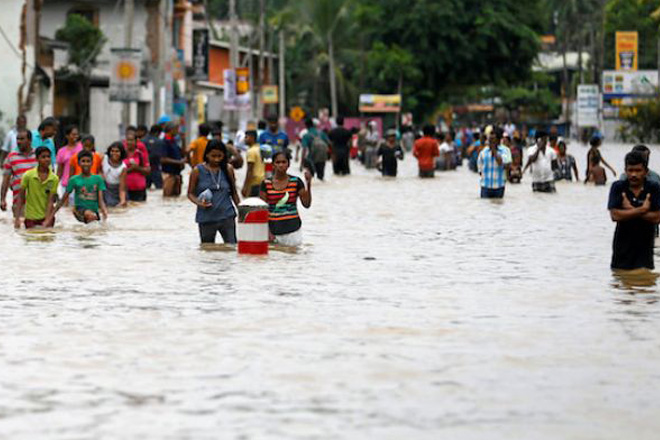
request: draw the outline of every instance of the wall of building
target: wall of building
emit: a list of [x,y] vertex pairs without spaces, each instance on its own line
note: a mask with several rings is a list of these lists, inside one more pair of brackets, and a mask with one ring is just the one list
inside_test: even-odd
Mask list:
[[[54,39],[56,31],[64,26],[68,12],[73,8],[81,4],[88,4],[98,10],[98,24],[100,29],[106,37],[107,41],[97,59],[98,68],[107,70],[109,68],[110,52],[111,47],[124,47],[124,17],[122,3],[115,0],[98,0],[91,2],[80,2],[69,0],[47,0],[42,7],[42,13],[40,35]],[[148,15],[145,1],[135,1],[135,6],[133,34],[133,47],[142,49],[144,58],[149,59],[150,54],[146,43],[147,35]]]
[[[0,81],[3,91],[0,95],[0,134],[5,133],[14,123],[19,111],[19,90],[24,83],[25,94],[29,86],[28,82],[33,70],[29,66],[26,70],[26,80],[22,73],[23,56],[21,46],[21,18],[25,0],[2,0],[2,12],[0,16],[0,27],[9,41],[8,43],[3,36],[0,40]],[[34,50],[30,47],[26,47],[26,56],[31,67],[34,63]]]
[[[68,0],[47,0],[43,7],[40,34],[45,37],[54,38],[57,30],[63,26],[70,10],[83,4],[92,6],[97,9],[98,25],[107,40],[102,49],[97,59],[94,75],[109,78],[110,60],[110,49],[124,47],[124,24],[123,3],[115,0],[99,0],[83,2]],[[110,143],[121,138],[122,130],[122,103],[109,101],[109,89],[105,87],[92,87],[90,91],[90,101],[89,112],[90,132],[95,136],[98,150],[104,151]],[[133,42],[132,47],[142,49],[145,65],[151,65],[152,55],[149,49],[147,40],[149,25],[153,29],[155,25],[153,17],[150,21],[146,0],[136,0],[134,13]],[[143,106],[151,107],[152,95],[151,86],[143,87],[140,99]],[[131,103],[131,124],[138,124],[138,103]],[[152,122],[151,117],[146,121],[147,125]],[[151,12],[157,12],[157,8],[151,8]]]

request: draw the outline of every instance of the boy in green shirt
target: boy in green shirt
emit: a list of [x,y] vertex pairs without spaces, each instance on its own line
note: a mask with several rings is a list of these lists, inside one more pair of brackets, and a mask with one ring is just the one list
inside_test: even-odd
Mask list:
[[[40,147],[36,149],[36,157],[38,162],[38,166],[25,172],[22,176],[20,194],[17,203],[19,211],[25,204],[25,226],[27,230],[38,226],[45,227],[52,227],[54,224],[54,206],[57,199],[57,190],[59,183],[59,178],[51,169],[51,152],[48,147]],[[20,228],[20,218],[15,218],[15,229]]]
[[101,220],[100,211],[104,221],[107,219],[107,210],[102,193],[107,189],[102,176],[90,174],[93,161],[92,153],[83,149],[78,155],[78,162],[82,172],[81,174],[71,177],[69,181],[64,195],[55,208],[55,213],[67,202],[71,193],[75,191],[75,207],[73,213],[77,220],[83,223],[88,223]]

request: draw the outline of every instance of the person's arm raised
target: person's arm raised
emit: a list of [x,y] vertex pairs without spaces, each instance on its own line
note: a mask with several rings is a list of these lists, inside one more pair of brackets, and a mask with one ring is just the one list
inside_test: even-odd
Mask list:
[[308,169],[306,170],[304,175],[307,186],[300,190],[300,197],[302,205],[306,208],[310,208],[312,201],[312,194],[311,190],[312,176]]

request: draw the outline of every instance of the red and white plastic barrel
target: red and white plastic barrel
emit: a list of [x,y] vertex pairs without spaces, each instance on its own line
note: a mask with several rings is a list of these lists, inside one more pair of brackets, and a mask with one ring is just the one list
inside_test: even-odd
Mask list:
[[237,231],[238,247],[238,253],[248,255],[267,255],[269,243],[269,215],[268,206],[262,199],[252,197],[244,200],[238,207],[239,215]]

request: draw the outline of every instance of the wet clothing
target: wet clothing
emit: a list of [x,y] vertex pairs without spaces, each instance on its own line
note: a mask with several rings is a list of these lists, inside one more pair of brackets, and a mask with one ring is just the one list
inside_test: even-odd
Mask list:
[[67,193],[75,192],[75,208],[84,211],[89,210],[98,214],[99,208],[99,198],[98,191],[106,191],[106,186],[104,181],[101,176],[95,175],[85,176],[81,174],[71,177],[66,188]]
[[73,147],[64,146],[57,152],[56,161],[58,168],[61,164],[63,170],[60,183],[64,188],[68,184],[68,180],[70,176],[72,168],[71,165],[71,158],[83,149],[82,144],[78,143]]
[[390,147],[385,144],[382,144],[377,151],[378,156],[382,157],[382,169],[381,171],[383,176],[387,176],[396,177],[398,170],[398,160],[403,159],[404,154],[403,150],[399,144],[395,145],[394,147]]
[[435,158],[440,155],[438,141],[428,135],[414,142],[413,151],[413,155],[418,159],[419,171],[431,171],[435,169]]
[[39,172],[37,166],[23,174],[21,181],[21,188],[25,190],[25,218],[28,220],[41,220],[45,219],[49,199],[51,195],[56,195],[59,182],[58,176],[50,169],[46,180],[42,181],[39,176]]
[[[557,153],[549,146],[547,146],[544,151],[539,153],[535,162],[531,163],[532,178],[534,183],[539,183],[554,182],[554,175],[551,163],[557,159]],[[535,145],[528,150],[529,157],[534,155],[539,148]]]
[[[137,170],[127,171],[126,182],[126,187],[129,192],[140,191],[144,191],[146,188],[146,176]],[[143,167],[149,166],[148,160],[141,151],[136,149],[132,154],[127,151],[127,155],[123,162],[126,165],[127,169],[133,164]],[[130,200],[135,200],[131,198]]]
[[[613,253],[611,263],[611,269],[624,269],[628,270],[642,268],[654,269],[653,250],[654,246],[656,225],[640,218],[617,222],[613,243]],[[623,208],[623,193],[625,192],[632,206],[636,208],[642,206],[648,194],[650,194],[651,211],[660,211],[660,185],[645,179],[643,189],[636,198],[630,189],[629,181],[615,181],[611,187],[608,204],[608,210]]]
[[493,188],[487,188],[482,186],[481,189],[481,195],[480,193],[481,198],[491,198],[500,199],[504,197],[505,189],[505,187]]
[[533,182],[532,185],[533,192],[553,193],[556,192],[556,187],[554,181],[549,181],[551,182]]
[[289,234],[298,230],[301,228],[301,221],[297,209],[297,202],[300,191],[304,189],[304,184],[300,178],[290,175],[286,189],[280,190],[275,189],[272,180],[265,180],[261,186],[261,192],[266,193],[266,200],[269,206],[269,224],[270,232],[275,235]]
[[197,207],[196,218],[196,222],[200,224],[222,222],[228,219],[235,219],[236,213],[232,199],[232,192],[228,176],[221,170],[214,172],[210,171],[205,165],[199,165],[195,168],[198,170],[198,179],[195,194],[198,198],[205,190],[210,190],[212,194],[211,207],[207,208]]
[[287,135],[283,131],[279,131],[276,133],[272,133],[269,129],[261,133],[258,139],[258,144],[267,144],[273,146],[273,152],[282,151],[287,150],[289,143],[289,139]]
[[253,191],[252,188],[256,186],[257,188],[257,195],[258,193],[258,189],[265,178],[265,164],[262,155],[260,146],[255,144],[250,147],[247,152],[247,161],[248,165],[252,163],[252,172],[250,181],[246,183],[250,189],[251,195]]
[[333,163],[333,171],[335,175],[345,175],[350,174],[349,156],[350,154],[350,144],[352,137],[352,132],[341,126],[339,126],[330,131],[329,136],[332,145]]
[[563,158],[558,156],[556,161],[557,167],[554,173],[555,180],[562,180],[573,181],[573,168],[576,162],[572,155],[566,155]]
[[138,202],[145,202],[147,197],[146,195],[146,191],[147,190],[144,189],[140,190],[127,190],[127,196],[128,200]]
[[[183,157],[181,149],[174,138],[166,136],[163,142],[163,153],[162,158],[167,158],[175,160],[182,160]],[[162,173],[166,173],[172,175],[179,175],[181,172],[184,166],[176,164],[166,163],[161,165]]]
[[[102,169],[102,159],[101,155],[96,152],[92,152],[92,159],[91,174],[96,175],[100,174]],[[82,174],[82,169],[79,164],[78,159],[79,152],[71,157],[70,162],[70,177]]]
[[31,145],[33,150],[35,150],[40,147],[47,147],[51,153],[51,165],[55,170],[56,162],[56,150],[54,142],[52,138],[43,139],[41,135],[38,130],[32,131]]
[[235,218],[230,218],[218,222],[206,223],[199,223],[198,226],[201,243],[214,243],[218,232],[220,233],[225,244],[233,244],[237,243]]
[[158,189],[162,189],[162,173],[160,161],[163,153],[163,141],[155,136],[149,135],[143,138],[144,143],[148,152],[148,158],[151,168],[150,175],[146,177],[147,182],[146,184],[147,188],[150,188],[152,184]]
[[500,165],[497,161],[496,155],[493,155],[490,147],[487,147],[482,150],[478,157],[478,167],[481,177],[481,188],[494,189],[504,188],[506,183],[506,168],[512,161],[510,150],[505,145],[499,145],[497,148],[497,153],[501,158],[502,162]]
[[200,136],[191,142],[189,149],[192,154],[191,157],[191,166],[194,167],[204,162],[203,158],[205,153],[206,147],[209,141],[208,137]]
[[33,149],[27,155],[25,155],[19,151],[17,152],[12,152],[7,156],[3,166],[4,170],[4,174],[10,176],[10,184],[14,199],[14,203],[16,202],[16,198],[21,188],[21,183],[24,173],[38,166],[38,163]]

